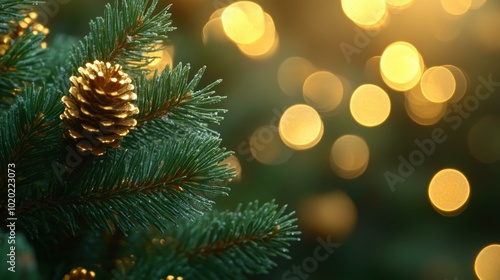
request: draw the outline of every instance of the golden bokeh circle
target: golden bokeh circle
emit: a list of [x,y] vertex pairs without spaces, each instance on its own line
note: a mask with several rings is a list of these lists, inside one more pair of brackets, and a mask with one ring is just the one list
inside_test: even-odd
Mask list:
[[258,4],[250,1],[238,1],[231,4],[225,8],[221,15],[221,17],[223,28],[227,36],[233,41],[238,44],[249,44],[256,41],[263,36],[265,29],[265,19],[264,12]]
[[425,98],[430,101],[436,103],[442,103],[447,101],[454,95],[456,87],[456,82],[453,74],[450,70],[445,67],[439,66],[435,66],[427,69],[423,74],[421,78],[420,84],[422,92]]
[[470,185],[465,175],[458,170],[447,168],[449,169],[444,169],[435,174],[430,183],[428,189],[428,195],[432,205],[439,213],[445,216],[453,216],[457,215],[463,211],[467,204],[470,194]]
[[357,88],[351,96],[350,105],[350,110],[351,114],[356,121],[363,126],[372,127],[379,125],[387,119],[391,110],[391,104],[388,94],[381,88],[372,84],[365,84]]
[[480,251],[476,257],[474,265],[474,269],[477,276],[480,280],[498,280],[500,275],[500,244],[493,244],[488,246],[487,246]]
[[289,57],[282,62],[279,67],[278,72],[278,83],[282,91],[288,95],[297,96],[302,93],[304,81],[314,72],[315,72],[315,68],[312,63],[308,60],[304,58],[300,57]]
[[414,87],[420,80],[424,66],[423,60],[417,49],[412,45],[406,42],[399,41],[391,44],[384,50],[380,60],[380,67],[381,75],[385,83],[394,90],[401,91],[405,91]]
[[355,135],[344,135],[337,139],[332,146],[330,153],[330,163],[332,168],[339,177],[346,179],[352,179],[358,177],[364,173],[368,165],[370,154],[368,145],[364,139]]
[[342,9],[345,15],[351,20],[358,25],[363,26],[371,26],[379,24],[384,18],[387,14],[387,6],[385,0],[342,0],[341,3]]
[[449,14],[455,16],[459,16],[464,14],[470,10],[472,5],[472,0],[441,0],[441,4],[444,10]]
[[324,130],[323,122],[317,111],[313,108],[304,104],[298,104],[288,108],[283,114],[279,123],[279,134],[283,142],[289,147],[296,150],[305,150],[314,147],[322,138]]
[[303,95],[306,102],[320,112],[329,112],[334,110],[341,103],[344,92],[344,88],[341,80],[333,73],[326,71],[317,71],[308,76],[303,85]]

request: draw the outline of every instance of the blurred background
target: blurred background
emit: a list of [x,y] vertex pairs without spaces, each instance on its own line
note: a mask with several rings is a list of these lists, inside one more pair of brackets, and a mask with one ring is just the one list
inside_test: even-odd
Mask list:
[[[224,146],[236,153],[227,161],[239,171],[229,197],[216,198],[218,209],[232,209],[241,202],[274,200],[297,212],[303,240],[291,246],[291,260],[280,260],[272,273],[253,279],[500,279],[500,139],[500,2],[492,0],[274,0],[270,1],[194,0],[160,0],[163,6],[170,4],[175,31],[153,67],[163,69],[167,64],[190,63],[194,71],[206,64],[205,85],[217,79],[224,79],[216,89],[218,94],[227,96],[222,105],[228,111],[222,124],[214,129],[220,131]],[[105,0],[54,0],[39,8],[39,20],[51,29],[48,44],[55,34],[63,33],[80,38],[88,32],[88,21],[102,14]],[[328,242],[338,244],[324,249]]]

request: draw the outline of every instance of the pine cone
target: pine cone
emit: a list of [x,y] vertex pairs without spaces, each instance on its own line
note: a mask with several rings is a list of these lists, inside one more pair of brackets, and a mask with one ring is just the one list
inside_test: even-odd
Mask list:
[[66,109],[60,117],[68,129],[67,136],[75,140],[78,150],[82,152],[89,151],[93,154],[99,156],[105,154],[105,146],[116,148],[121,146],[121,140],[132,129],[136,126],[137,122],[132,116],[139,112],[137,106],[131,102],[137,99],[137,95],[133,92],[134,86],[128,75],[122,71],[122,67],[118,64],[112,65],[108,62],[96,61],[92,64],[87,62],[86,68],[80,67],[78,70],[80,77],[72,76],[70,80],[73,86],[69,89],[70,95],[61,97]]
[[96,276],[95,272],[91,271],[89,271],[81,267],[77,267],[79,268],[72,269],[71,272],[65,275],[64,274],[63,280],[91,280],[95,278]]

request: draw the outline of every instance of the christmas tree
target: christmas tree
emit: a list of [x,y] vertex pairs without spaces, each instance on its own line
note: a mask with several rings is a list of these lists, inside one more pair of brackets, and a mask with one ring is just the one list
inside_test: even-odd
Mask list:
[[229,182],[235,177],[235,171],[223,162],[231,153],[222,147],[220,135],[211,127],[220,122],[225,111],[214,106],[224,98],[215,94],[213,90],[220,80],[200,87],[204,68],[192,75],[188,64],[181,64],[161,72],[148,67],[155,58],[151,54],[162,49],[169,33],[173,30],[168,9],[156,11],[157,1],[131,0],[116,1],[105,8],[104,15],[90,22],[90,33],[81,40],[56,35],[49,45],[44,41],[49,30],[37,22],[32,6],[41,2],[31,0],[0,0],[0,139],[0,164],[2,237],[0,244],[3,268],[0,272],[0,279],[244,279],[247,275],[267,273],[274,265],[274,257],[287,257],[289,242],[297,240],[295,217],[273,202],[264,203],[252,202],[233,211],[211,211],[214,197],[227,195]]

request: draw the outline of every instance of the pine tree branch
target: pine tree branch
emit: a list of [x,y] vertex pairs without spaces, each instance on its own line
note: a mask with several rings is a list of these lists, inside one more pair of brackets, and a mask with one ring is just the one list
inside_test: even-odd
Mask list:
[[[41,199],[27,202],[18,206],[19,220],[23,220],[22,226],[33,234],[37,234],[39,228],[49,231],[48,224],[52,227],[56,224],[74,235],[83,224],[97,232],[103,230],[114,232],[115,228],[127,232],[138,227],[146,228],[150,226],[163,230],[180,218],[190,219],[211,208],[213,202],[202,195],[225,195],[228,188],[221,186],[234,176],[231,170],[218,164],[230,154],[219,148],[220,140],[212,137],[202,137],[198,135],[190,135],[188,139],[154,144],[134,150],[120,150],[112,151],[104,159],[92,158],[83,165],[80,172],[61,187],[55,188],[53,193]],[[63,216],[64,223],[59,223]]]
[[[169,7],[164,9],[155,15],[153,15],[154,10],[159,0],[147,1],[126,0],[120,1],[116,0],[113,6],[107,4],[105,9],[104,18],[99,17],[90,22],[90,33],[79,44],[75,46],[74,55],[71,56],[70,63],[70,73],[73,74],[77,73],[77,69],[86,63],[98,60],[117,63],[121,64],[126,72],[133,76],[135,76],[146,70],[142,69],[151,62],[154,58],[145,55],[158,50],[157,44],[161,43],[167,39],[167,33],[175,29],[171,26],[170,15],[167,11]],[[151,6],[147,6],[151,1]]]
[[[278,257],[288,258],[287,251],[290,241],[297,241],[298,232],[295,223],[296,219],[292,217],[293,213],[285,213],[286,207],[279,208],[273,201],[260,206],[258,202],[248,204],[244,210],[240,204],[235,212],[212,212],[193,221],[180,223],[178,227],[171,229],[167,236],[146,234],[130,237],[129,242],[139,259],[152,260],[166,256],[171,256],[173,250],[175,258],[170,259],[169,263],[181,262],[184,269],[187,265],[188,273],[184,272],[184,277],[194,279],[245,279],[245,275],[267,273],[275,264],[271,258]],[[142,266],[149,267],[151,271],[155,271],[155,263],[144,261]],[[183,273],[175,270],[169,273]],[[140,251],[146,251],[145,255],[141,255]]]
[[[0,145],[0,169],[1,195],[0,200],[2,205],[7,196],[3,194],[7,192],[7,166],[11,163],[15,164],[17,192],[18,201],[29,198],[38,190],[33,184],[48,179],[48,168],[59,155],[56,151],[60,150],[62,146],[62,130],[59,124],[59,115],[62,111],[59,101],[51,89],[43,87],[36,90],[32,85],[17,97],[17,103],[1,116],[0,137],[3,141]],[[3,210],[0,216],[4,217],[5,213]]]
[[0,35],[8,34],[11,30],[11,23],[16,22],[24,18],[31,10],[30,6],[42,4],[44,3],[44,1],[22,0],[2,0],[0,3]]

